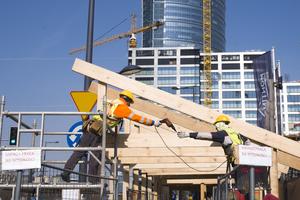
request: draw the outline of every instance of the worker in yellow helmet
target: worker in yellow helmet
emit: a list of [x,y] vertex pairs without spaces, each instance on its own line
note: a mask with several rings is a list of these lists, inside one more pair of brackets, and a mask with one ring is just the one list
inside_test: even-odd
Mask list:
[[200,139],[209,140],[222,144],[222,146],[229,162],[233,163],[234,159],[233,154],[233,150],[236,145],[243,144],[247,141],[247,143],[248,143],[247,139],[243,137],[236,131],[230,127],[229,128],[230,121],[229,117],[223,114],[220,114],[216,119],[214,123],[215,126],[217,130],[216,132],[189,132],[191,133],[183,132],[178,132],[177,134],[179,138],[184,138],[188,137],[196,139]]
[[[133,112],[130,108],[130,104],[134,103],[134,97],[132,93],[128,90],[124,90],[119,94],[119,98],[115,99],[109,104],[107,116],[107,124],[108,128],[112,128],[117,126],[121,123],[123,118],[124,118],[149,126],[153,126],[157,127],[164,123],[169,122],[167,118],[162,120],[155,120],[141,116]],[[100,145],[102,141],[102,127],[103,123],[102,119],[100,115],[96,115],[86,121],[85,121],[82,128],[83,134],[78,145],[80,147],[96,147]],[[60,175],[64,181],[69,182],[70,180],[70,173],[69,171],[74,169],[79,160],[87,153],[83,151],[74,151],[73,153],[65,165],[64,169],[69,170],[64,172]],[[93,175],[97,175],[98,168],[99,164],[92,156],[89,165],[89,174]],[[93,151],[93,154],[100,158],[101,151]],[[94,180],[90,182],[95,182]]]

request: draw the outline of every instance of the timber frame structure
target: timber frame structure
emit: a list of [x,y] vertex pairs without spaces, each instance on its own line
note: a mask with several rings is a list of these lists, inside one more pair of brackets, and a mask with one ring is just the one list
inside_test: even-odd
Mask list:
[[[226,169],[225,156],[221,147],[211,142],[191,139],[192,138],[181,139],[177,137],[176,133],[164,125],[158,128],[144,126],[140,124],[125,120],[125,133],[118,135],[117,144],[117,153],[119,162],[123,165],[125,170],[131,171],[136,169],[151,178],[154,188],[159,197],[163,197],[168,192],[167,185],[172,184],[199,184],[200,191],[205,191],[205,184],[215,184],[217,177],[225,173]],[[110,71],[102,67],[76,59],[73,65],[73,71],[89,77],[95,80],[91,85],[89,91],[98,94],[98,107],[102,105],[101,99],[105,94],[108,100],[112,100],[118,97],[118,91],[126,89],[132,91],[137,97],[132,107],[136,112],[150,117],[156,119],[169,118],[174,124],[177,130],[184,131],[214,131],[213,123],[215,119],[220,113],[211,109],[184,99]],[[278,177],[290,167],[300,170],[300,144],[292,140],[234,118],[230,118],[231,122],[231,127],[250,139],[255,143],[273,148],[273,165],[270,171],[270,178],[272,193],[279,196],[279,190]],[[108,137],[106,148],[109,157],[114,157],[114,141]],[[131,187],[137,187],[135,183],[131,184],[129,175],[125,173],[124,178],[123,191]],[[143,190],[148,183],[143,183]],[[189,166],[182,161],[183,159]]]

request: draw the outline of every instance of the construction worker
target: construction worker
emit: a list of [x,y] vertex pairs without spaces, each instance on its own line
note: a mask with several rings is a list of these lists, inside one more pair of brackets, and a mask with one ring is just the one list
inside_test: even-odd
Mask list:
[[215,126],[217,130],[216,132],[189,132],[191,133],[183,132],[178,132],[177,134],[179,138],[183,138],[190,137],[195,139],[199,139],[210,140],[216,142],[221,143],[225,153],[227,157],[228,162],[232,164],[234,160],[233,154],[233,150],[236,145],[243,144],[245,139],[237,132],[233,129],[229,127],[230,121],[229,117],[223,114],[220,114],[216,119],[214,123]]
[[[109,129],[115,127],[121,123],[123,118],[125,118],[145,125],[159,127],[161,123],[165,123],[166,119],[160,120],[155,120],[144,117],[134,113],[130,108],[130,104],[134,103],[134,97],[132,93],[128,90],[124,90],[119,94],[119,98],[112,101],[109,105],[107,119],[107,125]],[[84,122],[82,130],[83,130],[83,134],[81,138],[78,147],[96,147],[100,145],[102,141],[102,119],[100,115],[96,115],[91,119]],[[65,165],[64,169],[73,170],[76,165],[81,158],[87,153],[83,151],[74,151],[73,153]],[[89,167],[89,174],[93,175],[97,175],[99,163],[91,156]],[[70,172],[65,171],[60,175],[64,181],[69,182],[70,180]],[[101,154],[101,151],[93,151],[92,153],[99,158]]]

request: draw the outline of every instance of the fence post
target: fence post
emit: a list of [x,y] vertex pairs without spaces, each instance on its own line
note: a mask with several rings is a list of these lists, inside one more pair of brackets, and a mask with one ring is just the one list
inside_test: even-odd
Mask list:
[[14,200],[20,200],[21,186],[22,174],[22,170],[17,170],[17,173],[16,186],[14,194]]

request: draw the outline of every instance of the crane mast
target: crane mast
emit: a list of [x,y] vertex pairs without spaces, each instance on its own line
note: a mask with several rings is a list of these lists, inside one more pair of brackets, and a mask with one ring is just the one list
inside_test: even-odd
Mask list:
[[203,28],[203,54],[204,52],[203,61],[204,82],[204,105],[211,107],[212,101],[212,86],[211,65],[211,0],[203,0]]

